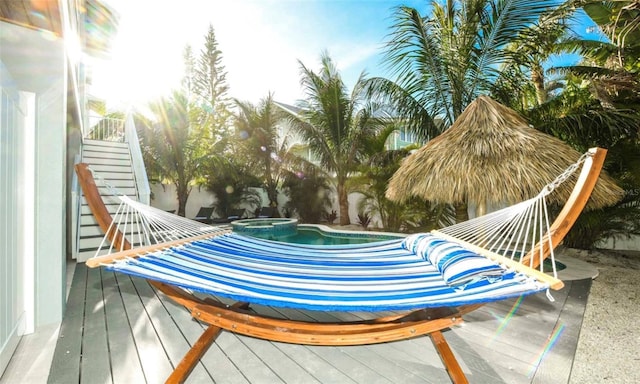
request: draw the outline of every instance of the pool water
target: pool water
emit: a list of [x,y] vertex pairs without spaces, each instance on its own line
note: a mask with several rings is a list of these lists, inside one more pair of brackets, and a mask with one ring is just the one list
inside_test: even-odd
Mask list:
[[306,244],[313,245],[332,245],[359,244],[378,241],[395,239],[399,236],[377,234],[359,233],[358,232],[350,233],[327,232],[319,229],[299,226],[296,234],[284,236],[275,236],[271,234],[252,234],[252,236],[290,243]]
[[[298,226],[296,234],[277,235],[272,232],[244,233],[247,235],[255,237],[284,242],[312,245],[333,245],[358,244],[395,239],[402,237],[398,235],[387,235],[378,233],[356,232],[349,233],[341,232],[329,232],[313,226]],[[548,258],[543,261],[543,267],[544,271],[552,271],[552,261]],[[566,265],[556,260],[556,270],[559,271],[566,269]]]
[[[543,261],[543,270],[546,272],[544,273],[553,271],[551,259],[548,258]],[[556,271],[560,271],[566,269],[566,265],[562,263],[557,260],[555,260],[556,267]]]

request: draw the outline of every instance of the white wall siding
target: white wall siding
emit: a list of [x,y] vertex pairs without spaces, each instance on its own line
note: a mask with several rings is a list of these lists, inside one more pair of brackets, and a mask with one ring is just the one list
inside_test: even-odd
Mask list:
[[67,80],[65,48],[63,39],[13,24],[0,21],[0,84],[2,98],[1,107],[0,205],[0,373],[4,368],[6,356],[10,357],[19,335],[33,331],[37,326],[60,323],[64,310],[66,278],[66,224],[66,196]]
[[22,216],[19,210],[22,188],[20,174],[21,170],[20,154],[23,142],[23,136],[25,121],[25,112],[22,107],[20,99],[20,94],[11,84],[9,74],[0,61],[0,78],[4,79],[0,87],[0,374],[3,372],[26,326],[23,287],[24,270],[22,257],[19,252],[22,235]]
[[614,240],[610,239],[603,244],[597,246],[607,249],[623,251],[629,251],[640,252],[640,236],[635,236],[628,239],[618,239]]
[[[66,98],[64,94],[65,86],[62,79],[66,78],[66,74],[59,74],[56,78],[60,82],[52,82],[51,87],[37,97],[37,112],[35,174],[36,185],[35,196],[35,239],[36,313],[36,325],[43,325],[61,321],[64,312],[66,275]],[[60,68],[63,68],[64,57],[60,55]]]

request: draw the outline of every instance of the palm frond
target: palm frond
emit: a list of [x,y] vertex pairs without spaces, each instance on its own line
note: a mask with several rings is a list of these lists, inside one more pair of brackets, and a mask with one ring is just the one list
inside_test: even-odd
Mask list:
[[382,104],[388,106],[391,110],[390,114],[397,120],[400,120],[402,125],[408,130],[416,133],[420,140],[425,141],[440,134],[447,127],[434,119],[432,113],[426,109],[424,103],[415,99],[413,95],[399,85],[392,81],[381,77],[370,78],[366,82],[368,95]]

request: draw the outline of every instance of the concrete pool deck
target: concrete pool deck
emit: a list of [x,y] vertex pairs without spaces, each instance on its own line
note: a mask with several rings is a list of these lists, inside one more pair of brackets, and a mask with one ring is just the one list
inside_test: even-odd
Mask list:
[[574,384],[608,383],[613,384],[640,383],[640,328],[637,323],[640,312],[640,251],[618,251],[596,250],[591,251],[567,250],[565,253],[573,258],[587,263],[598,270],[598,276],[594,279],[589,295],[569,383]]

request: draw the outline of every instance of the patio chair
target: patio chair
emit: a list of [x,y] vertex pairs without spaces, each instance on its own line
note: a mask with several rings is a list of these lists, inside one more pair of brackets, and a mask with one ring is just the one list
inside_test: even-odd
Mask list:
[[257,217],[260,218],[271,218],[278,217],[277,212],[278,214],[277,208],[273,207],[262,207]]
[[224,224],[229,223],[235,220],[239,220],[245,218],[245,214],[246,210],[243,208],[239,208],[241,209],[233,209],[229,211],[227,217],[215,218],[212,221],[213,224]]
[[214,207],[201,207],[193,220],[203,223],[207,224],[211,224],[212,222],[212,216],[214,211]]
[[[487,303],[563,287],[553,268],[550,274],[544,273],[541,262],[548,257],[554,263],[553,249],[562,241],[584,207],[598,178],[607,151],[596,148],[581,158],[582,170],[566,203],[551,225],[546,209],[541,209],[546,197],[558,184],[559,179],[568,177],[566,172],[547,186],[534,198],[477,218],[429,233],[415,234],[402,239],[329,247],[282,243],[237,235],[222,227],[203,228],[185,219],[164,213],[121,196],[122,203],[146,218],[153,217],[184,232],[185,238],[131,249],[130,244],[137,241],[110,224],[116,221],[105,208],[90,172],[78,164],[77,171],[87,201],[106,236],[120,252],[89,259],[87,265],[147,278],[153,286],[189,310],[194,318],[209,325],[166,382],[183,382],[222,330],[273,341],[315,345],[355,345],[380,343],[429,335],[454,383],[467,383],[466,377],[441,332],[462,322],[461,316]],[[370,320],[323,323],[269,317],[249,310],[252,304],[320,311],[366,311],[380,315]],[[189,292],[212,294],[203,300]],[[237,301],[232,305],[222,303],[221,298]],[[390,310],[403,311],[396,315],[387,315]]]

